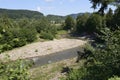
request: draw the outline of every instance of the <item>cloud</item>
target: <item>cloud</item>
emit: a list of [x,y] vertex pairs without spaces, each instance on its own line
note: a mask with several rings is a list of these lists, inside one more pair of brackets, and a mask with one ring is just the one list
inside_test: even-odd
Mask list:
[[53,2],[55,0],[44,0],[47,2]]
[[42,11],[41,7],[39,5],[37,8],[37,11],[40,11],[38,12]]
[[52,10],[56,7],[50,6],[37,6],[36,10],[40,12],[47,10]]

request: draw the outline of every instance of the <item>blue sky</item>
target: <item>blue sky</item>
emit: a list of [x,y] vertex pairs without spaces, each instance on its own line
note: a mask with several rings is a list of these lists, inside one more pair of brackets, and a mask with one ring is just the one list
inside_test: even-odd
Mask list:
[[50,14],[61,15],[65,15],[73,13],[86,12],[91,12],[95,11],[91,8],[90,9],[91,5],[92,4],[88,1],[90,0],[0,0],[0,8],[15,9],[25,9],[38,11],[44,13],[45,15]]

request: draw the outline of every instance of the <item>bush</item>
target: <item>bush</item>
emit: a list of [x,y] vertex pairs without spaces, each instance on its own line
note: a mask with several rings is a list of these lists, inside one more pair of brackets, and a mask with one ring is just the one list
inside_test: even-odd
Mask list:
[[60,80],[82,80],[83,79],[83,75],[84,76],[87,74],[86,69],[87,68],[85,68],[81,67],[83,68],[71,70],[70,73],[69,72],[66,79],[64,78]]
[[26,39],[27,42],[32,42],[36,40],[37,39],[37,35],[36,37],[37,33],[35,29],[24,28],[22,29],[21,30],[21,38]]
[[53,40],[54,38],[54,36],[50,33],[45,32],[41,32],[41,36],[40,37],[44,39]]
[[28,75],[28,71],[29,65],[27,65],[25,61],[21,60],[18,60],[14,62],[8,61],[5,63],[1,61],[0,62],[0,80],[30,80]]
[[120,78],[116,76],[113,77],[107,80],[120,80]]
[[26,43],[26,39],[15,38],[11,41],[10,42],[9,44],[14,48],[24,46]]
[[5,51],[13,49],[12,48],[12,46],[6,43],[7,44],[3,44],[2,52],[3,51]]

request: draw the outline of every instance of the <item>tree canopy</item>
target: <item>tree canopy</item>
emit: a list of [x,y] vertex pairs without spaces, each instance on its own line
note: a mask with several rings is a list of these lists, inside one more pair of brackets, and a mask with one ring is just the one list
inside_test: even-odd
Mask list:
[[103,15],[104,14],[104,10],[106,10],[108,6],[108,5],[113,4],[117,4],[115,5],[119,4],[120,0],[89,0],[93,5],[92,4],[92,8],[96,9],[97,8],[100,6],[100,8],[98,12]]

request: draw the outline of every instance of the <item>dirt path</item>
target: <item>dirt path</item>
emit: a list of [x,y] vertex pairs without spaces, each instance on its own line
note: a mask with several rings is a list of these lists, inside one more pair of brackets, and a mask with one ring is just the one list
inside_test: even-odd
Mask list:
[[20,48],[14,49],[10,51],[5,52],[5,54],[2,53],[0,56],[1,60],[5,55],[6,54],[8,54],[9,55],[11,60],[15,60],[19,58],[21,59],[33,57],[45,55],[49,54],[54,53],[68,49],[77,47],[85,44],[86,42],[87,41],[83,41],[78,39],[59,39],[61,40],[57,40],[42,42],[38,42],[26,45],[26,46]]

